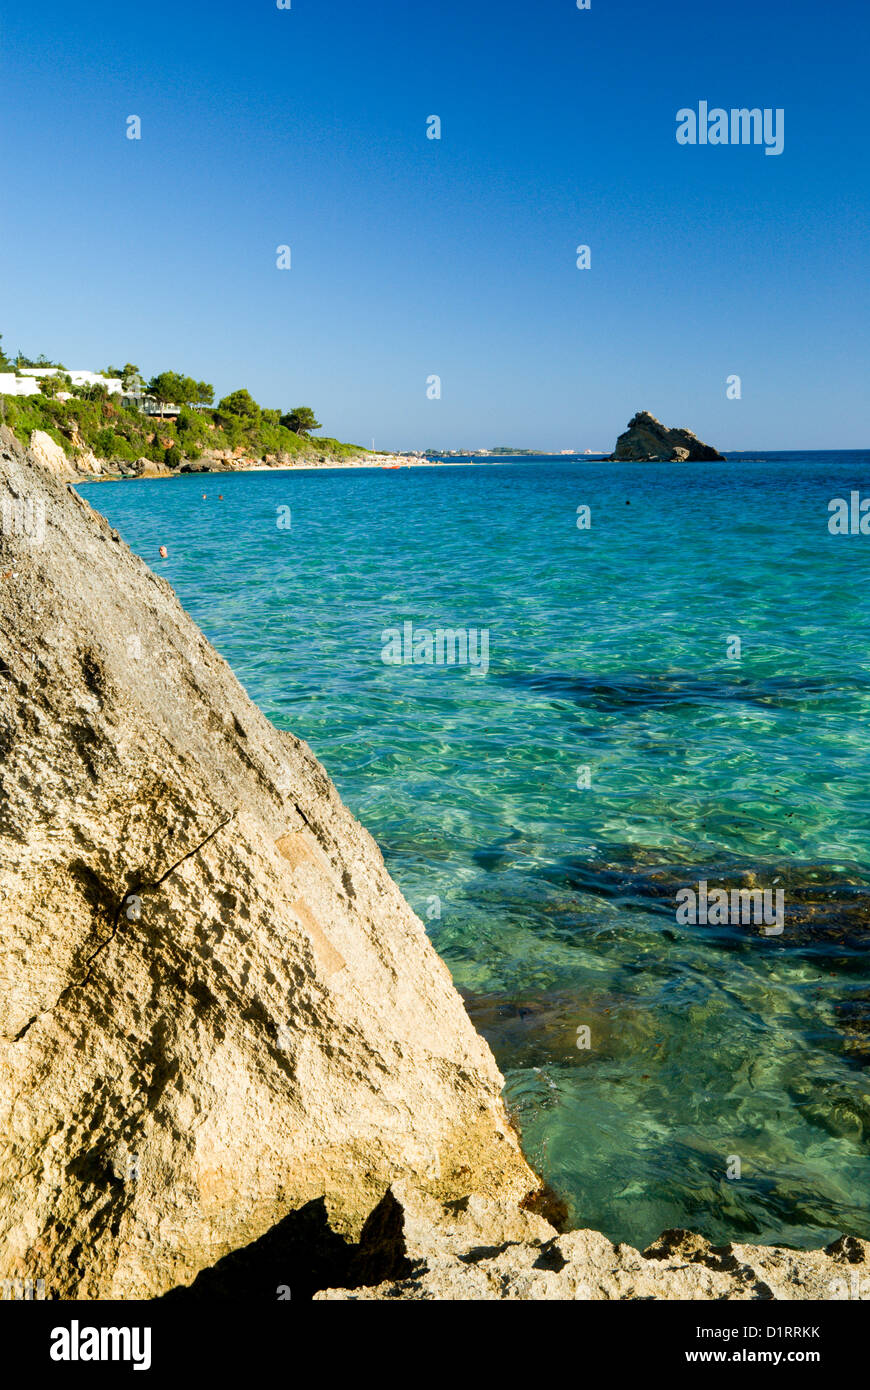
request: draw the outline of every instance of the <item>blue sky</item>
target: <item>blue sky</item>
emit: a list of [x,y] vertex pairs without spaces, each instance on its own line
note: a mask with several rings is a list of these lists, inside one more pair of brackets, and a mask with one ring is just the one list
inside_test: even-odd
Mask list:
[[[0,39],[0,117],[4,134],[0,325],[5,349],[56,356],[73,368],[133,360],[148,374],[170,367],[213,382],[219,394],[245,384],[265,406],[313,405],[329,434],[382,448],[489,446],[607,448],[640,407],[729,449],[868,447],[868,6],[861,0],[822,6],[803,0],[731,0],[729,4],[595,0],[582,12],[573,0],[293,0],[289,11],[268,0],[73,6],[52,1],[6,7]],[[785,152],[768,157],[760,147],[679,147],[675,138],[677,109],[698,104],[785,109]],[[592,247],[591,270],[576,269],[577,244]],[[292,247],[292,270],[276,269],[276,247]],[[726,377],[741,376],[742,399],[726,400]],[[441,116],[442,140],[426,139],[426,117]],[[142,140],[126,139],[127,116],[142,118]],[[429,375],[442,377],[442,399],[426,399]]]

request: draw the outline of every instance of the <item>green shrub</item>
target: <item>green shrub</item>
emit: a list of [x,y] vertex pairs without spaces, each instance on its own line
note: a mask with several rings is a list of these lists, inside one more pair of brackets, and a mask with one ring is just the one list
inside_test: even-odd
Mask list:
[[[85,447],[101,458],[131,461],[143,455],[156,462],[166,460],[176,469],[184,459],[200,459],[207,452],[243,448],[248,456],[325,454],[343,458],[357,449],[326,437],[309,437],[297,429],[314,414],[305,410],[306,421],[300,421],[301,409],[289,414],[260,406],[244,388],[224,396],[217,408],[209,405],[199,411],[185,402],[176,421],[154,420],[132,406],[122,406],[118,397],[109,397],[104,387],[75,388],[71,399],[60,402],[49,384],[49,393],[23,397],[0,397],[0,416],[26,445],[36,429],[43,430],[69,454]],[[214,399],[209,385],[180,378],[186,401]]]
[[90,442],[94,453],[101,458],[110,458],[116,446],[117,438],[114,430],[110,427],[105,427],[97,430]]

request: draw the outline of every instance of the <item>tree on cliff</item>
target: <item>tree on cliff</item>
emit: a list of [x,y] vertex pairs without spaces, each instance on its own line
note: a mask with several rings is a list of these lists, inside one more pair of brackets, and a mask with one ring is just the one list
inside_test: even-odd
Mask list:
[[212,406],[214,399],[214,388],[211,384],[200,381],[195,383],[195,392],[191,403]]
[[72,383],[69,375],[56,374],[44,377],[38,379],[39,391],[45,398],[56,399],[61,392],[72,393]]
[[11,371],[13,368],[13,364],[6,356],[2,347],[2,335],[0,335],[0,370],[5,371]]
[[108,365],[103,374],[106,378],[120,379],[123,389],[129,394],[138,395],[146,388],[138,366],[128,362],[122,367]]
[[256,420],[260,414],[260,407],[247,390],[242,388],[230,393],[219,401],[218,410],[222,413]]
[[148,394],[154,396],[161,404],[170,403],[181,406],[188,403],[199,404],[212,404],[214,393],[213,387],[208,383],[196,381],[191,377],[171,371],[165,371],[152,378],[147,387]]
[[321,428],[321,424],[316,419],[314,411],[308,407],[298,407],[281,417],[281,425],[297,434],[308,435],[312,430]]

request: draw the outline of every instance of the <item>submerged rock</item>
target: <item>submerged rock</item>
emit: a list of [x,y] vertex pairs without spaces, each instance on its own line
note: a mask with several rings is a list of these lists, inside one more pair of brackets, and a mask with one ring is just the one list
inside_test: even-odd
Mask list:
[[640,411],[630,420],[627,429],[618,438],[614,452],[610,457],[610,461],[687,461],[694,462],[723,460],[724,456],[711,446],[705,444],[691,431],[685,428],[668,428],[647,411]]
[[186,1283],[229,1252],[257,1240],[293,1210],[323,1198],[333,1230],[351,1239],[396,1178],[446,1201],[481,1193],[514,1202],[540,1184],[521,1154],[501,1101],[502,1078],[423,929],[387,873],[377,846],[341,803],[333,784],[305,744],[269,724],[181,607],[168,583],[149,571],[96,512],[4,432],[0,441],[0,495],[27,500],[44,520],[42,534],[0,535],[0,1126],[0,1278],[42,1278],[52,1297],[149,1297]]
[[847,696],[853,693],[866,691],[870,682],[862,675],[831,683],[820,677],[770,676],[757,678],[711,673],[679,672],[620,673],[524,672],[501,673],[496,678],[512,688],[555,701],[568,702],[605,713],[626,717],[648,711],[743,703],[754,706],[778,708]]

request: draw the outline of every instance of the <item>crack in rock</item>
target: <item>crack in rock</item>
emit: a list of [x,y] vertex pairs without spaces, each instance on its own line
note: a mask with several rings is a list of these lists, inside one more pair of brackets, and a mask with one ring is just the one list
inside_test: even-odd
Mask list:
[[[21,1040],[37,1020],[53,1012],[73,989],[82,989],[89,981],[95,961],[115,938],[122,924],[122,913],[129,900],[143,893],[156,890],[185,862],[201,851],[235,816],[235,812],[230,812],[203,840],[169,867],[160,877],[151,881],[142,882],[137,879],[130,884],[118,901],[109,935],[98,945],[85,962],[84,974],[78,979],[70,981],[61,992],[53,1005],[38,1012],[12,1038],[13,1043]],[[137,919],[127,918],[132,921]]]

